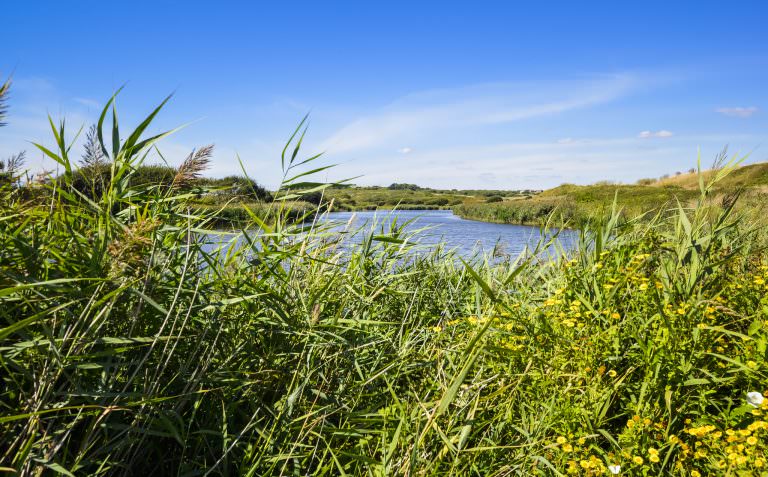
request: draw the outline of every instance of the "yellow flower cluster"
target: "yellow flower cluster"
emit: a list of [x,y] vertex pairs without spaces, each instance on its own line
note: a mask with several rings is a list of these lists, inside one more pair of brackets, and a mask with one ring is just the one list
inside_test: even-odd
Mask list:
[[715,425],[705,425],[689,428],[684,432],[696,440],[690,445],[681,442],[681,455],[679,464],[681,468],[683,462],[692,458],[699,468],[708,464],[718,470],[723,470],[727,469],[743,471],[751,469],[759,469],[764,467],[768,458],[767,452],[768,422],[761,420],[756,420],[745,428],[737,429],[728,428],[721,432]]
[[575,457],[568,460],[566,470],[569,475],[584,475],[591,476],[602,475],[606,473],[608,469],[604,461],[599,457],[588,452],[588,450],[582,447],[587,441],[583,438],[578,439],[578,446],[573,446],[564,435],[556,438],[556,444],[561,452],[570,457]]

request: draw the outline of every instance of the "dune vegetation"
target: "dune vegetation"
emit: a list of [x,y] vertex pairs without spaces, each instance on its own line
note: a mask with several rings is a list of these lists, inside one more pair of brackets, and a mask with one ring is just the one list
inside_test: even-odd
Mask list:
[[5,168],[0,207],[0,470],[14,475],[612,475],[761,475],[768,459],[767,341],[768,337],[768,234],[763,219],[717,198],[716,187],[736,171],[737,159],[723,164],[686,202],[641,221],[613,210],[584,224],[575,250],[540,243],[517,258],[501,263],[478,257],[466,260],[440,248],[427,251],[403,228],[368,234],[362,242],[349,243],[337,228],[291,220],[284,204],[330,187],[310,181],[305,173],[326,168],[301,159],[301,128],[290,139],[280,162],[286,179],[268,204],[271,221],[249,213],[251,223],[231,241],[209,231],[220,209],[199,207],[189,183],[206,165],[193,157],[176,170],[169,187],[131,181],[146,154],[166,135],[144,136],[159,108],[127,135],[110,119],[111,99],[100,116],[96,137],[109,172],[99,193],[89,196],[76,188],[77,166],[70,155],[71,133],[51,122],[56,149],[39,148],[65,171],[56,181],[19,182],[17,168]]
[[[700,180],[709,181],[714,177],[722,162],[727,159],[724,151],[715,160],[715,168],[700,172],[690,172],[654,179],[642,179],[633,185],[602,183],[584,186],[565,184],[532,196],[495,203],[469,203],[457,204],[453,209],[456,214],[465,218],[501,223],[524,224],[542,224],[553,214],[558,224],[576,226],[609,213],[615,200],[622,207],[621,213],[626,219],[646,214],[652,217],[655,213],[675,208],[678,201],[688,207],[694,205],[699,196]],[[739,206],[746,204],[757,206],[768,199],[768,162],[735,167],[731,173],[713,186],[712,194],[716,200],[727,202],[740,195]]]
[[350,185],[337,185],[326,190],[324,195],[327,200],[333,200],[333,210],[380,210],[384,209],[417,210],[450,209],[454,206],[465,204],[469,205],[476,204],[490,203],[518,198],[530,197],[539,191],[527,190],[446,190],[426,188],[411,184],[392,184],[386,187],[374,186],[365,187]]

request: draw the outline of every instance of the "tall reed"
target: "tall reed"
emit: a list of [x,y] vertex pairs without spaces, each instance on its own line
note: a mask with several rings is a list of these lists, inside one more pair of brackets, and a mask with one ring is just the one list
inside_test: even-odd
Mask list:
[[269,205],[272,221],[252,212],[252,223],[227,243],[210,230],[218,210],[195,207],[184,187],[131,186],[129,178],[166,133],[144,137],[165,101],[125,137],[119,128],[112,97],[99,118],[97,139],[111,173],[100,196],[90,199],[71,185],[76,169],[64,123],[50,125],[57,149],[38,148],[65,172],[31,200],[19,186],[3,185],[0,213],[0,468],[16,475],[542,475],[623,473],[632,475],[760,472],[768,449],[767,428],[757,397],[766,384],[766,331],[768,267],[765,226],[710,198],[711,185],[735,166],[727,163],[710,183],[702,182],[698,204],[642,221],[620,219],[619,209],[584,227],[578,249],[548,256],[546,242],[503,264],[481,257],[463,261],[443,248],[415,254],[419,239],[403,228],[371,229],[361,242],[345,242],[345,234],[318,221],[292,221],[286,203],[329,186],[307,179],[326,168],[299,156],[306,123],[301,123],[282,152],[283,184]]

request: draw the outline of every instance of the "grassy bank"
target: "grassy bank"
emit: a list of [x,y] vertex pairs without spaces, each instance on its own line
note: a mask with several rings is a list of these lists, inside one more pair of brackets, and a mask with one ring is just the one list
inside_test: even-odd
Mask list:
[[326,190],[325,197],[334,201],[334,210],[369,210],[397,208],[401,210],[425,210],[446,209],[463,204],[480,204],[526,197],[530,197],[538,192],[530,190],[445,190],[420,187],[412,184],[393,184],[387,187],[379,187],[375,186],[363,187],[357,186],[333,187]]
[[[615,198],[623,217],[630,218],[645,214],[652,215],[675,207],[678,201],[687,206],[692,205],[699,196],[699,175],[694,172],[656,180],[644,179],[642,185],[599,184],[584,186],[567,184],[544,191],[532,197],[493,203],[465,203],[453,207],[454,212],[461,217],[489,222],[538,225],[545,222],[553,213],[557,222],[578,225],[605,215],[611,211]],[[768,198],[768,164],[762,163],[736,168],[713,187],[714,200],[728,201],[738,194],[742,195],[740,203],[750,203],[756,206]],[[702,179],[711,180],[712,171],[703,171]]]
[[[200,214],[183,188],[125,187],[121,181],[155,140],[142,143],[139,129],[108,155],[113,175],[104,193],[92,201],[76,193],[66,171],[61,184],[49,184],[49,202],[27,200],[20,188],[4,183],[0,195],[0,468],[21,475],[602,475],[615,470],[623,475],[760,475],[768,457],[766,405],[768,318],[768,234],[764,225],[713,199],[713,186],[703,186],[690,206],[642,223],[608,216],[584,229],[577,251],[551,259],[533,251],[512,262],[494,265],[479,259],[467,265],[441,251],[410,256],[411,241],[399,229],[341,248],[344,235],[327,229],[299,230],[279,208],[271,224],[252,216],[252,232],[238,237],[240,245],[213,250],[201,240],[213,213]],[[301,188],[298,147],[283,158],[287,179],[276,195],[279,200],[299,200],[292,191]],[[63,128],[55,131],[60,148],[49,153],[68,171],[72,170]]]

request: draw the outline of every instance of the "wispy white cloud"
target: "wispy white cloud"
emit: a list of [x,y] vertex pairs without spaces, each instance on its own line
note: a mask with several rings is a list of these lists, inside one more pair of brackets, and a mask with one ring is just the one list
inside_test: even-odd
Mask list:
[[760,110],[756,107],[753,106],[749,107],[727,107],[717,108],[715,111],[726,116],[743,118],[747,118],[752,116]]
[[398,148],[398,152],[402,154],[408,154],[412,152],[413,150],[412,148],[408,147],[404,147],[399,149]]
[[656,131],[644,130],[646,131],[641,131],[638,135],[638,137],[643,139],[658,138],[668,138],[674,135],[671,131],[666,130],[662,130]]
[[101,107],[101,103],[98,101],[91,99],[87,98],[75,97],[73,101],[84,106],[89,107],[87,108],[97,109]]
[[381,109],[378,113],[356,119],[340,129],[323,143],[321,148],[334,153],[357,152],[398,143],[432,134],[446,134],[453,130],[477,126],[486,126],[563,113],[572,110],[590,107],[618,99],[641,87],[644,83],[642,78],[627,73],[581,80],[545,81],[521,83],[506,83],[475,85],[463,88],[436,90],[408,95]]
[[[728,141],[737,149],[755,143],[756,137],[748,135],[715,135],[674,136],[665,141],[651,141],[636,136],[609,138],[578,138],[564,145],[557,142],[517,142],[443,147],[414,150],[407,158],[391,151],[371,154],[365,164],[364,176],[355,182],[367,185],[381,185],[405,181],[425,186],[441,188],[483,188],[538,189],[553,187],[565,182],[587,184],[606,179],[628,183],[633,183],[641,177],[657,177],[696,166],[697,145],[702,147],[702,158],[714,157]],[[341,164],[336,172],[341,176],[360,175],[360,166],[353,163]]]

